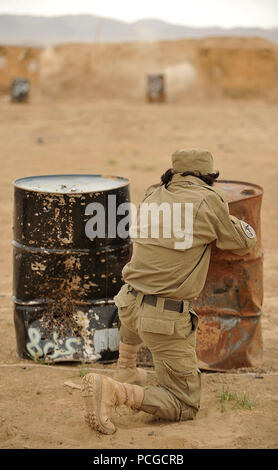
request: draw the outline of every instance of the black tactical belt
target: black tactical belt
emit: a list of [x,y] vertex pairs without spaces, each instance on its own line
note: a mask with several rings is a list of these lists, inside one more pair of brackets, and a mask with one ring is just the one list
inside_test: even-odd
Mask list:
[[[164,309],[174,311],[178,311],[176,312],[182,313],[183,311],[184,302],[182,301],[177,301],[173,299],[165,298],[164,307]],[[155,306],[156,306],[157,300],[158,297],[154,295],[144,295],[142,301],[150,305]],[[130,293],[131,291],[132,295],[137,296],[138,292],[133,288],[131,288]]]

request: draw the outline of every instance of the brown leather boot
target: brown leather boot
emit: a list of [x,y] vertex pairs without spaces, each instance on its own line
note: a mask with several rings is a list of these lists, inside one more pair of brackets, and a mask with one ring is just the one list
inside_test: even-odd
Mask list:
[[89,373],[82,379],[81,392],[84,399],[87,412],[85,419],[91,428],[105,434],[112,434],[117,430],[110,419],[112,408],[123,405],[124,404],[134,410],[140,410],[144,395],[144,389],[136,385],[132,385],[125,383],[123,384],[103,375],[93,373]]
[[147,378],[147,372],[143,369],[136,367],[137,353],[139,349],[140,345],[136,345],[126,344],[120,341],[119,350],[119,358],[117,364],[117,369],[115,373],[113,378],[118,381],[124,383],[134,384],[141,385],[145,385]]

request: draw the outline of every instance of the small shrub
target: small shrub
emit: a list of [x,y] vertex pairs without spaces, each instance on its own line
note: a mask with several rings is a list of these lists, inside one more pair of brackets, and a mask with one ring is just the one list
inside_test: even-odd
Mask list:
[[227,402],[233,402],[233,404],[232,409],[236,409],[240,408],[248,410],[252,410],[256,405],[257,404],[257,400],[256,398],[252,400],[245,392],[240,396],[239,397],[237,393],[231,391],[228,386],[226,388],[223,384],[222,386],[222,390],[220,396],[221,412],[224,412],[226,410],[226,406]]

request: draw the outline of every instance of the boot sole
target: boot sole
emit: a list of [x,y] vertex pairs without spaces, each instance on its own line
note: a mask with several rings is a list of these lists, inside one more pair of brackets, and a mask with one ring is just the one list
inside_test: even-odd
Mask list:
[[85,416],[85,420],[91,428],[104,434],[113,434],[117,431],[115,428],[108,428],[103,425],[101,421],[100,413],[100,409],[102,394],[102,379],[100,375],[88,374],[83,378],[82,383],[81,392],[84,399],[87,412]]

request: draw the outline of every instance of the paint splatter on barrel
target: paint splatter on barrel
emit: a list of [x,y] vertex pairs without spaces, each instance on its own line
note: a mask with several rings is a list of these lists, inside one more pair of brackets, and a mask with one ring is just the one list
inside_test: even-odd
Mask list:
[[[105,177],[101,175],[49,175],[18,179],[14,185],[14,238],[13,242],[14,256],[13,282],[14,318],[17,342],[17,350],[20,357],[52,361],[109,360],[117,357],[118,351],[119,335],[117,325],[117,311],[113,300],[123,283],[121,273],[123,266],[129,261],[131,254],[131,241],[129,237],[119,237],[113,228],[109,226],[109,218],[113,211],[117,225],[126,215],[118,209],[129,202],[129,183],[127,179],[118,177]],[[104,232],[101,237],[90,237],[89,227],[92,221],[95,207],[102,207],[104,211]]]

